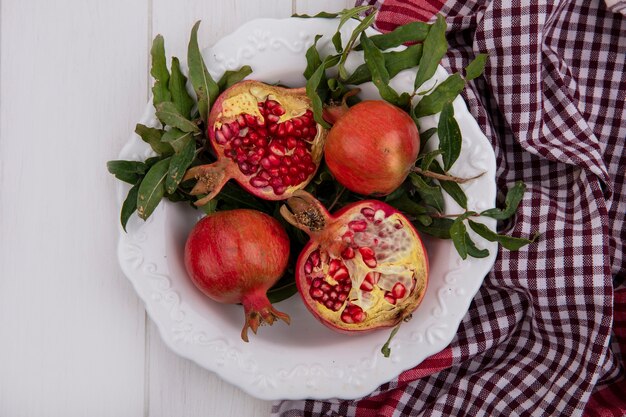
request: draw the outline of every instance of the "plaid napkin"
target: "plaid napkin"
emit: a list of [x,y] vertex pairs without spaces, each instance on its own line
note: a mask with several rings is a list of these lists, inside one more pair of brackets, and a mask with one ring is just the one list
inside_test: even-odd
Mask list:
[[500,226],[500,230],[521,237],[541,231],[541,241],[516,252],[502,250],[449,347],[375,391],[371,396],[355,401],[284,401],[274,404],[273,415],[286,417],[307,416],[518,416],[626,416],[626,382],[622,352],[626,352],[626,263],[625,248],[626,182],[626,31],[625,0],[508,0],[368,0],[380,9],[375,25],[383,33],[411,20],[431,21],[438,12],[447,18],[450,50],[441,64],[452,72],[460,71],[478,52],[490,53],[484,76],[470,83],[463,94],[470,110],[494,146],[497,162],[497,186],[504,193],[517,179],[527,183],[527,192],[514,220]]

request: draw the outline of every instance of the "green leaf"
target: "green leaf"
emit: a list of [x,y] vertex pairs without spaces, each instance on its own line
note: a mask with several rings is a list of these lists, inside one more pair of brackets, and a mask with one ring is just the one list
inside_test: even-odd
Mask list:
[[412,22],[398,27],[391,32],[384,34],[375,35],[370,38],[372,41],[379,49],[384,50],[398,46],[399,46],[407,42],[420,42],[424,40],[428,34],[431,26],[424,22]]
[[462,259],[466,259],[468,254],[468,241],[470,241],[464,221],[468,216],[469,218],[471,212],[467,212],[462,215],[456,218],[453,222],[450,228],[450,236],[456,249],[458,253]]
[[307,81],[306,86],[306,93],[312,103],[312,108],[316,122],[328,129],[330,126],[323,118],[323,104],[324,100],[320,95],[319,89],[321,85],[324,85],[327,89],[327,83],[322,84],[322,81],[326,79],[325,70],[328,68],[337,64],[340,57],[337,55],[326,57],[323,62],[315,71]]
[[158,205],[165,193],[165,179],[168,172],[170,161],[170,156],[158,162],[150,168],[139,187],[137,201],[137,211],[140,217],[145,220],[150,216]]
[[230,87],[235,84],[241,81],[253,72],[251,67],[248,65],[243,65],[239,70],[235,71],[230,70],[225,72],[222,76],[218,82],[218,87],[220,92],[222,92]]
[[179,129],[184,132],[189,132],[200,133],[200,130],[196,124],[185,117],[180,113],[174,103],[170,102],[162,102],[157,106],[156,115],[157,117],[163,124]]
[[[467,209],[467,197],[465,193],[458,183],[452,181],[438,180],[441,186],[446,193],[452,197],[457,204],[462,208]],[[443,174],[445,173],[437,161],[435,161],[430,170],[436,173]]]
[[335,49],[337,53],[342,53],[343,51],[342,41],[341,37],[341,33],[338,31],[332,36],[331,40]]
[[318,34],[315,36],[313,44],[307,49],[305,56],[306,56],[307,66],[303,74],[308,81],[315,72],[322,64],[321,58],[317,49],[317,43],[322,36]]
[[498,234],[490,229],[485,224],[469,220],[470,227],[479,235],[489,241],[493,242],[497,242],[506,249],[513,251],[519,250],[520,248],[536,241],[536,240],[540,235],[540,233],[536,233],[531,239],[521,238]]
[[124,202],[121,209],[120,218],[121,224],[125,233],[127,223],[131,216],[137,209],[137,200],[140,184],[141,183],[137,183],[130,189]]
[[441,112],[445,105],[452,102],[464,88],[465,82],[459,74],[455,73],[449,77],[436,87],[434,89],[430,94],[423,97],[417,104],[414,110],[414,114],[416,118],[435,114]]
[[194,159],[195,155],[195,140],[189,135],[187,134],[184,147],[171,158],[165,184],[167,194],[171,194],[175,192],[185,173]]
[[161,139],[164,133],[163,130],[145,126],[146,125],[140,124],[136,124],[135,132],[144,142],[148,143],[155,152],[161,155],[169,155],[174,152],[170,144],[164,143]]
[[415,216],[423,215],[428,213],[428,208],[412,200],[409,195],[405,192],[400,195],[392,200],[385,200],[388,204],[397,209],[403,212],[408,215]]
[[444,200],[441,188],[436,186],[432,186],[425,182],[422,177],[415,173],[411,173],[409,176],[411,182],[422,199],[426,204],[432,207],[441,213],[444,211]]
[[161,35],[157,35],[153,41],[151,52],[152,63],[150,72],[155,81],[152,88],[153,96],[153,104],[155,106],[164,101],[171,101],[171,95],[168,86],[170,76],[167,67],[164,45],[164,40]]
[[503,210],[496,208],[489,209],[480,213],[481,215],[493,218],[497,220],[504,220],[512,217],[515,213],[523,197],[525,190],[525,184],[519,180],[508,192],[505,199],[505,209]]
[[[284,300],[289,298],[297,293],[297,286],[293,277],[294,276],[289,277],[285,276],[271,288],[267,292],[267,296],[271,304],[277,303]],[[292,278],[289,280],[285,278]]]
[[441,150],[437,149],[432,151],[425,154],[419,155],[422,159],[421,165],[420,166],[423,171],[425,171],[429,170],[431,165],[437,156],[441,154]]
[[191,132],[184,132],[176,128],[173,128],[163,134],[162,141],[170,144],[176,153],[180,153],[187,145],[188,142],[192,141],[193,136]]
[[341,14],[339,13],[331,13],[322,11],[315,15],[301,14],[292,14],[291,17],[300,18],[327,18],[331,19],[336,18]]
[[462,139],[459,126],[454,116],[454,109],[452,103],[446,103],[443,108],[440,116],[437,130],[439,138],[439,149],[442,153],[442,157],[444,165],[443,170],[448,171],[460,155],[462,144]]
[[198,208],[206,214],[211,214],[216,212],[217,205],[219,200],[219,195],[214,198],[205,204],[199,207]]
[[477,55],[473,61],[465,68],[466,80],[472,80],[476,78],[482,74],[484,70],[488,56],[488,54],[481,53]]
[[390,87],[389,84],[390,79],[389,74],[385,66],[385,62],[382,53],[363,32],[361,35],[361,45],[363,46],[364,54],[364,58],[372,75],[372,81],[377,88],[382,98],[392,104],[399,105],[400,97],[397,92]]
[[429,226],[425,226],[419,223],[415,224],[416,228],[421,232],[425,233],[437,238],[444,239],[450,239],[450,229],[453,223],[453,220],[449,218],[441,218],[433,217],[432,222]]
[[148,168],[144,162],[137,161],[116,160],[107,162],[107,168],[110,173],[120,180],[134,185],[145,173]]
[[[393,78],[402,70],[413,68],[420,59],[422,52],[422,44],[416,44],[418,45],[413,45],[401,51],[395,51],[383,53],[386,68],[390,78]],[[367,64],[366,63],[359,65],[345,82],[348,84],[356,85],[371,81],[371,73]]]
[[423,149],[425,145],[430,138],[436,133],[437,133],[437,128],[431,128],[423,132],[420,132],[420,144]]
[[169,89],[171,93],[171,100],[178,110],[180,114],[187,118],[191,117],[191,110],[194,104],[194,100],[190,96],[186,88],[187,78],[181,73],[179,58],[173,57],[171,67],[171,76],[169,82]]
[[435,73],[440,61],[445,54],[448,48],[448,44],[445,36],[446,24],[445,20],[442,15],[438,15],[436,20],[432,25],[423,43],[423,52],[419,64],[414,85],[415,90],[419,89],[423,83],[430,79]]
[[477,258],[484,258],[488,256],[489,256],[489,250],[487,249],[479,249],[471,239],[471,237],[466,233],[467,254],[472,257]]
[[353,48],[357,38],[364,33],[364,32],[374,21],[376,14],[375,10],[374,12],[364,18],[355,28],[352,33],[341,56],[339,63],[339,74],[342,79],[348,78],[347,72],[345,68],[345,63],[349,54]]
[[205,122],[208,116],[209,110],[219,94],[219,87],[209,73],[202,57],[198,44],[197,37],[197,32],[200,24],[200,20],[193,26],[188,47],[188,55],[189,77],[196,93],[198,102],[198,109],[201,119]]
[[338,28],[340,29],[349,19],[354,18],[358,18],[359,15],[373,8],[373,7],[369,5],[361,6],[342,10],[339,14],[341,17],[340,22]]

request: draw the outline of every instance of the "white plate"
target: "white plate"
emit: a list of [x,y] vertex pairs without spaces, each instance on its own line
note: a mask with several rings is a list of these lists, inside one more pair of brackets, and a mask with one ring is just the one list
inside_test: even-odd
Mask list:
[[[476,238],[477,245],[490,251],[488,258],[461,260],[450,241],[425,238],[430,260],[430,280],[424,300],[409,322],[403,325],[391,345],[391,358],[385,358],[379,351],[389,335],[389,330],[352,337],[336,333],[319,324],[305,308],[298,295],[278,304],[276,308],[291,315],[291,326],[280,323],[264,328],[246,344],[239,337],[245,314],[240,306],[218,304],[205,297],[191,284],[184,269],[182,252],[187,234],[199,217],[198,212],[184,204],[162,203],[145,223],[134,215],[128,223],[128,234],[120,230],[119,259],[122,268],[145,303],[147,311],[158,327],[165,343],[178,354],[192,360],[256,397],[268,400],[280,399],[331,398],[353,399],[367,395],[379,386],[445,348],[453,338],[474,296],[495,261],[497,245]],[[338,26],[334,20],[289,18],[282,20],[259,19],[247,23],[203,53],[210,71],[216,78],[225,71],[247,64],[252,66],[254,79],[296,86],[304,84],[305,52],[317,34],[325,35],[317,46],[326,54],[331,53],[330,38]],[[492,148],[460,97],[454,101],[455,113],[463,135],[462,152],[452,171],[457,176],[472,176],[485,171],[483,176],[465,185],[469,208],[479,211],[492,207],[495,201],[495,160]],[[146,144],[134,134],[120,154],[120,159],[144,160],[151,153]],[[407,70],[397,75],[391,85],[400,91],[412,90],[415,70]],[[140,123],[153,125],[157,123],[152,106],[148,105]],[[448,74],[440,67],[435,77],[425,85],[424,90],[444,79]],[[460,213],[461,209],[446,196],[447,213]],[[436,126],[437,117],[424,118],[423,129]],[[363,87],[365,97],[378,97],[372,85]],[[363,57],[354,52],[350,67],[354,68]],[[128,189],[125,185],[119,185],[120,205]],[[347,22],[344,35],[353,29],[352,22]],[[496,221],[483,219],[493,229]],[[437,138],[433,137],[428,145],[436,146]]]

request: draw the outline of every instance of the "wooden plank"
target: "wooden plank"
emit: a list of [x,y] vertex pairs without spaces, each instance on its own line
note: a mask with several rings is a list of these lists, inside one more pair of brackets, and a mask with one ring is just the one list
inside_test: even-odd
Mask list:
[[[148,336],[149,374],[149,415],[153,417],[181,415],[192,417],[198,416],[248,416],[253,417],[270,415],[271,402],[257,400],[208,371],[185,359],[179,357],[167,348],[162,341],[154,324],[150,322]],[[153,0],[152,10],[153,14],[152,29],[153,36],[159,33],[164,36],[167,54],[185,58],[190,31],[195,21],[202,20],[199,32],[199,43],[201,47],[211,46],[220,38],[232,32],[243,23],[251,19],[266,17],[280,18],[291,16],[293,9],[291,0],[277,0],[270,2],[255,2],[243,0],[223,2],[224,1],[188,0],[183,7],[177,2],[165,0]]]
[[142,111],[146,97],[148,1],[2,1],[0,28],[0,190],[0,396],[0,416],[141,416],[144,408],[144,351],[145,313],[131,286],[117,266],[116,251],[118,214],[115,199],[115,181],[106,171],[105,162],[116,157]]
[[296,8],[296,13],[302,14],[303,13],[314,15],[321,11],[334,12],[341,11],[342,9],[354,7],[355,1],[353,0],[297,0],[295,10]]

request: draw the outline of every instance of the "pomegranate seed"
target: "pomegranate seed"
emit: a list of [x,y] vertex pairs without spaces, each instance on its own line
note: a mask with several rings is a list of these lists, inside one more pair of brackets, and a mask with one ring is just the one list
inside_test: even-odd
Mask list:
[[298,174],[298,178],[299,182],[302,182],[306,180],[307,176],[304,172],[302,172]]
[[282,186],[282,179],[279,177],[273,177],[275,178],[271,178],[269,182],[270,186],[274,187],[278,187]]
[[292,165],[292,161],[291,158],[287,157],[284,157],[282,161],[283,165],[288,167]]
[[262,158],[262,156],[257,154],[253,154],[248,158],[248,162],[252,165],[259,165],[260,161]]
[[350,314],[346,312],[345,313],[345,309],[343,314],[342,312],[341,319],[342,321],[348,324],[353,324],[354,322]]
[[[294,154],[295,155],[296,155],[300,158],[299,161],[302,161],[302,158],[306,155],[308,155],[307,149],[299,147],[295,149]],[[303,142],[298,142],[301,143]]]
[[243,140],[241,138],[237,138],[232,141],[232,145],[234,148],[238,148],[243,144]]
[[378,272],[370,272],[366,275],[365,279],[375,285],[377,284],[380,278],[381,274]]
[[343,266],[341,268],[337,270],[333,277],[335,280],[339,281],[349,277],[349,273],[347,269]]
[[371,248],[367,247],[360,247],[359,251],[365,264],[371,268],[372,268],[376,267],[377,263],[375,255],[375,253]]
[[296,164],[300,162],[300,157],[296,154],[295,153],[293,154],[291,159],[293,164]]
[[330,261],[328,272],[331,276],[342,266],[342,262],[337,259],[334,259]]
[[284,108],[282,106],[278,105],[271,109],[272,113],[277,116],[281,116],[286,113],[285,112]]
[[293,128],[295,129],[294,130],[293,134],[298,137],[302,137],[303,135],[302,130],[298,129]]
[[301,135],[304,137],[308,138],[310,134],[310,129],[307,127],[305,127],[301,129]]
[[261,188],[265,187],[269,184],[268,181],[258,176],[251,178],[250,183],[251,185],[257,188]]
[[250,167],[248,163],[242,161],[238,164],[241,171],[249,171]]
[[276,195],[280,195],[284,194],[287,189],[287,187],[285,186],[277,186],[279,187],[274,187],[273,190]]
[[277,136],[285,136],[285,123],[278,125],[279,126],[276,133]]
[[281,164],[281,160],[275,155],[270,154],[267,158],[271,165],[276,167],[280,165]]
[[312,164],[308,164],[306,168],[306,173],[309,174],[313,173],[316,169],[316,166]]
[[283,156],[286,154],[286,150],[284,146],[276,143],[272,143],[269,147],[270,152],[277,156]]
[[355,323],[359,323],[365,320],[365,313],[362,311],[358,311],[360,312],[353,313],[352,317]]
[[347,260],[352,259],[354,258],[355,254],[355,252],[353,248],[349,247],[346,247],[341,253],[342,258]]
[[267,122],[263,119],[259,118],[257,118],[257,126],[260,127],[265,127],[266,123]]
[[367,227],[367,223],[365,221],[361,220],[357,220],[349,222],[348,227],[352,230],[356,232],[360,232],[365,231]]
[[370,220],[370,221],[374,219],[375,212],[374,209],[367,207],[366,207],[362,209],[361,212],[366,219]]
[[304,125],[303,121],[299,118],[295,118],[297,119],[292,119],[292,122],[295,128],[300,128]]
[[338,301],[340,301],[342,302],[346,300],[348,295],[346,292],[342,292],[338,294]]
[[323,291],[318,288],[311,288],[310,290],[310,294],[312,298],[317,299],[321,298],[323,295]]
[[330,299],[328,299],[324,304],[327,308],[332,310],[333,304],[334,306],[334,301]]
[[319,288],[323,282],[324,281],[320,278],[316,278],[314,279],[313,280],[311,284],[313,288]]
[[274,123],[274,124],[278,122],[280,119],[280,117],[276,115],[272,114],[268,114],[267,117],[268,122]]
[[341,307],[343,304],[344,303],[337,301],[339,302],[335,302],[335,304],[334,304],[332,309],[335,311],[338,311]]
[[310,259],[314,267],[318,267],[320,263],[320,255],[319,251],[314,251],[310,256],[309,260]]
[[280,165],[279,170],[282,175],[284,175],[288,174],[289,170],[289,168],[285,166],[281,166]]
[[221,131],[217,130],[215,133],[215,138],[217,143],[222,145],[226,143],[227,141],[224,135]]
[[269,160],[268,158],[262,158],[260,161],[261,166],[266,169],[269,169],[272,165]]
[[374,285],[370,282],[368,280],[364,280],[361,285],[360,288],[362,291],[372,291],[374,287]]
[[310,260],[308,260],[305,264],[304,269],[306,274],[310,274],[312,272],[313,268],[313,266]]
[[394,226],[395,229],[402,229],[403,227],[402,223],[398,221],[398,222],[395,223]]
[[310,137],[313,138],[316,136],[317,132],[317,128],[314,122],[309,128]]
[[268,172],[271,178],[272,177],[278,177],[280,174],[279,168],[275,168],[273,167],[269,169]]
[[273,124],[268,126],[268,131],[272,134],[276,134],[278,127],[278,125],[277,124]]
[[236,123],[242,128],[246,126],[247,125],[245,116],[241,114],[237,117]]
[[[287,176],[283,177],[283,183],[285,186],[289,186],[294,184],[292,178],[290,176]],[[281,169],[283,168],[282,166]]]
[[258,174],[259,177],[266,180],[269,180],[271,177],[268,171],[261,170]]
[[291,136],[290,136],[288,137],[287,138],[287,143],[286,141],[287,147],[289,150],[294,149],[297,145],[298,141],[295,137]]
[[397,299],[403,298],[406,292],[406,288],[403,284],[398,282],[392,287],[392,291],[393,296]]
[[269,109],[271,109],[275,107],[278,103],[277,101],[272,100],[268,100],[265,102],[265,106]]
[[293,166],[292,166],[288,168],[289,175],[290,174],[294,176],[297,176],[299,172],[297,167]]
[[328,294],[323,294],[322,299],[321,298],[322,302],[326,302],[328,299]]
[[226,139],[228,140],[232,138],[233,134],[228,124],[223,124],[225,125],[222,125],[221,131]]
[[322,282],[321,286],[320,284],[320,289],[326,293],[330,290],[330,285],[328,283],[324,282]]
[[329,298],[332,300],[336,300],[338,296],[337,292],[333,290],[329,294]]
[[395,305],[396,303],[396,298],[390,292],[386,292],[384,296],[384,299],[391,304]]
[[244,114],[245,121],[248,126],[253,127],[257,126],[257,121],[255,117],[249,114]]
[[290,135],[293,134],[294,130],[294,128],[293,123],[289,120],[284,123],[285,127],[285,132]]

